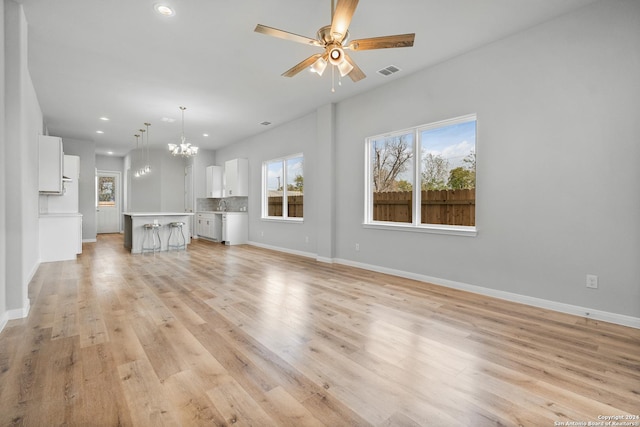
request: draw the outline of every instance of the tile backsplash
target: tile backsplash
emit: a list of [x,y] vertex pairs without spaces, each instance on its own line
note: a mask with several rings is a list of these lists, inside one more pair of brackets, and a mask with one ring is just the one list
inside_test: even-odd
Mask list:
[[197,204],[197,211],[217,211],[220,203],[223,199],[226,204],[226,211],[236,212],[243,211],[247,211],[248,201],[248,197],[227,197],[223,198],[199,198],[196,200]]

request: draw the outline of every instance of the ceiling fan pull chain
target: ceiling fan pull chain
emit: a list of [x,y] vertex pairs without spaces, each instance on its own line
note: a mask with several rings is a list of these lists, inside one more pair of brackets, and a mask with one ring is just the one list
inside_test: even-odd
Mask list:
[[332,73],[332,88],[331,90],[333,94],[335,91],[335,66],[332,65],[331,67]]

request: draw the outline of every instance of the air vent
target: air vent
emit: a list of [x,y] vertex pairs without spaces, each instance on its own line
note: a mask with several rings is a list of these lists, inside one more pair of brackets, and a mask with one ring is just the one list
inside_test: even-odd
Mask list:
[[402,70],[399,69],[399,68],[393,65],[391,65],[387,67],[380,70],[378,70],[378,73],[384,76],[388,76]]
[[267,126],[271,124],[272,123],[268,121],[264,121],[264,122],[259,123],[264,126]]

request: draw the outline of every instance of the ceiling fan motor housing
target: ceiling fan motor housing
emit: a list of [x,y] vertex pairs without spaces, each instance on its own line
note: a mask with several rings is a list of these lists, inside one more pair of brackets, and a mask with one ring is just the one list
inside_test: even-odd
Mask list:
[[317,31],[317,39],[326,46],[327,45],[338,42],[339,43],[343,43],[347,40],[349,36],[348,30],[345,35],[338,39],[334,36],[338,36],[338,34],[331,34],[331,25],[328,25],[321,28]]

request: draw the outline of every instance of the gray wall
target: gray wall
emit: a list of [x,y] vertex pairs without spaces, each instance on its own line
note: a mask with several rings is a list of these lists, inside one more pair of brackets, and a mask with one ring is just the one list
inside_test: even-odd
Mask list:
[[184,169],[187,163],[183,158],[170,155],[167,149],[151,149],[149,155],[149,162],[152,170],[150,174],[139,177],[134,177],[135,168],[139,168],[134,155],[134,168],[131,164],[133,151],[125,157],[124,164],[125,170],[131,168],[127,182],[130,202],[127,206],[127,210],[133,212],[184,212]]
[[96,240],[97,230],[96,203],[96,188],[95,184],[96,168],[95,143],[91,141],[83,141],[66,138],[63,138],[63,150],[66,155],[75,155],[80,157],[79,196],[79,211],[83,215],[82,222],[82,240],[92,242]]
[[[640,167],[639,121],[636,114],[640,111],[640,20],[640,1],[603,1],[362,95],[337,105],[337,176],[338,188],[336,232],[338,236],[337,257],[390,268],[604,311],[640,317]],[[363,220],[362,197],[352,197],[363,193],[363,140],[368,136],[469,113],[478,113],[477,237],[473,238],[364,229],[358,226]],[[585,274],[599,274],[600,290],[585,288]],[[361,252],[355,253],[354,243],[360,242]],[[350,189],[340,188],[340,183],[349,183]]]
[[[316,114],[313,113],[238,143],[216,151],[216,159],[219,165],[223,165],[226,160],[237,158],[247,158],[249,165],[249,195],[248,206],[249,228],[249,240],[261,244],[285,248],[295,251],[316,254],[317,215],[314,211],[316,202],[313,197],[307,198],[306,194],[314,194],[313,187],[323,184],[317,181],[329,178],[316,168]],[[305,215],[303,223],[287,223],[261,220],[262,162],[297,153],[304,153]],[[309,241],[305,242],[305,237],[309,237]]]
[[96,154],[95,157],[96,169],[106,171],[117,171],[123,173],[124,171],[124,158],[116,156],[100,155]]
[[0,0],[0,101],[0,132],[0,332],[4,326],[7,320],[6,291],[6,220],[6,196],[7,192],[6,185],[5,172],[7,167],[6,163],[5,150],[6,141],[5,132],[5,104],[6,100],[5,91],[5,35],[4,12],[4,0]]
[[[639,121],[636,116],[640,108],[640,1],[603,1],[473,51],[335,105],[335,223],[322,225],[335,235],[335,246],[321,249],[338,261],[439,279],[443,283],[457,283],[640,318],[640,167]],[[364,144],[365,137],[476,112],[478,116],[477,193],[477,237],[468,237],[363,228]],[[332,123],[324,106],[316,112],[216,152],[219,163],[234,157],[249,157],[250,171],[249,217],[251,242],[321,255],[315,241],[303,245],[305,235],[312,236],[318,227],[319,203],[326,198],[327,172],[324,148],[331,147],[331,129],[317,130],[318,123]],[[261,164],[264,160],[297,152],[305,153],[305,224],[283,224],[260,220]],[[601,286],[596,290],[585,288],[585,274],[598,274]]]
[[[0,224],[4,223],[0,235],[0,256],[2,254],[0,290],[4,294],[0,299],[0,328],[7,319],[25,316],[29,311],[28,284],[38,266],[39,247],[38,192],[38,134],[42,133],[42,115],[27,67],[27,24],[20,4],[6,0],[2,4],[3,8],[2,31],[4,39],[2,54],[4,96],[2,97],[3,111],[2,145],[16,147],[11,152],[11,157],[2,156],[2,184]],[[5,250],[10,241],[11,250]]]
[[187,160],[186,163],[193,166],[194,184],[194,199],[206,197],[206,167],[209,166],[216,165],[215,150],[206,150],[200,149],[197,155]]

